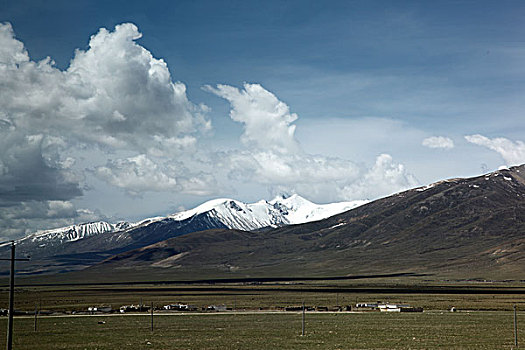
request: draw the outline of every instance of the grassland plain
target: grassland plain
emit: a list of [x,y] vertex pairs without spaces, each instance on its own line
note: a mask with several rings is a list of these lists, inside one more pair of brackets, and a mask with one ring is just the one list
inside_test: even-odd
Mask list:
[[[306,336],[301,336],[301,313],[287,313],[187,314],[155,315],[154,320],[154,331],[150,330],[150,317],[143,315],[42,317],[35,332],[32,317],[19,317],[15,318],[14,349],[51,349],[86,350],[137,349],[370,349],[511,349],[513,345],[513,323],[512,312],[428,312],[416,314],[382,313],[306,313]],[[0,323],[0,332],[5,332],[6,318],[1,318]],[[525,321],[524,315],[519,314],[519,322]],[[525,334],[518,339],[521,343],[525,342]]]
[[[309,306],[323,306],[330,307],[352,305],[358,302],[382,301],[396,303],[407,303],[429,310],[449,310],[452,306],[460,310],[491,311],[510,311],[515,303],[519,310],[525,310],[525,289],[522,283],[495,283],[415,284],[395,284],[391,282],[374,284],[347,283],[327,281],[294,284],[278,283],[266,283],[257,285],[231,284],[205,284],[195,285],[165,284],[87,285],[23,286],[16,287],[15,306],[16,310],[33,311],[36,304],[40,310],[59,312],[84,311],[91,306],[110,306],[115,309],[127,304],[152,303],[157,307],[178,302],[195,305],[198,309],[211,305],[223,305],[240,310],[276,310],[288,306],[300,305],[303,301]],[[0,308],[8,308],[8,289],[5,285],[0,291]]]
[[[248,284],[238,283],[168,284],[160,283],[146,284],[134,283],[110,285],[19,285],[16,289],[15,310],[30,312],[37,306],[40,310],[54,312],[59,316],[38,316],[38,331],[34,331],[33,319],[30,315],[15,318],[15,349],[276,349],[511,349],[513,345],[513,305],[518,305],[518,323],[525,326],[525,288],[521,282],[459,282],[411,280],[347,281],[324,281]],[[307,306],[324,306],[334,310],[336,305],[343,306],[378,300],[395,303],[407,303],[425,308],[425,313],[403,314],[383,313],[313,312],[307,314],[306,337],[301,337],[301,314],[279,311],[288,306],[300,306],[304,300]],[[203,312],[196,314],[155,311],[153,332],[151,331],[149,314],[134,315],[106,314],[91,316],[78,314],[91,306],[110,306],[117,310],[121,305],[142,303],[161,309],[163,305],[179,302],[195,305],[200,310],[209,305],[224,305],[236,312],[231,313]],[[7,287],[0,288],[0,307],[6,308],[8,299]],[[6,318],[0,319],[0,334],[5,334]],[[525,327],[519,339],[525,345]],[[455,313],[447,311],[454,306],[459,311]]]

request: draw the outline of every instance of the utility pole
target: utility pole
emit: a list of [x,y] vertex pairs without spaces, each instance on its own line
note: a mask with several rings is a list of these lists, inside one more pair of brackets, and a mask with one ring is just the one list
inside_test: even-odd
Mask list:
[[11,249],[10,280],[9,304],[8,324],[7,345],[7,350],[12,350],[12,339],[13,327],[14,305],[14,284],[15,262],[15,246],[14,241],[11,244]]
[[35,301],[35,306],[34,323],[34,330],[36,333],[37,329],[37,321],[38,309],[38,305]]
[[305,303],[303,300],[302,311],[302,334],[300,335],[304,336],[305,334]]
[[515,304],[514,305],[513,307],[514,311],[514,344],[517,349],[518,347],[518,334],[517,317],[517,308]]
[[151,329],[152,333],[154,329],[153,312],[153,302],[151,302]]
[[15,264],[15,260],[26,261],[30,259],[15,259],[15,242],[11,240],[11,255],[10,259],[0,258],[0,260],[10,260],[10,276],[9,309],[8,318],[7,341],[7,350],[12,350],[13,330],[14,303],[14,286]]

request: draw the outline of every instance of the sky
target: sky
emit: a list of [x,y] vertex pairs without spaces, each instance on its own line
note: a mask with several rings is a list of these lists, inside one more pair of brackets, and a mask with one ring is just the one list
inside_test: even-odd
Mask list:
[[525,163],[525,4],[521,1],[176,1],[54,1],[0,0],[0,239],[14,239],[41,230],[97,220],[130,221],[186,210],[213,198],[226,197],[251,202],[293,192],[317,203],[373,199],[447,178],[475,176],[507,166]]

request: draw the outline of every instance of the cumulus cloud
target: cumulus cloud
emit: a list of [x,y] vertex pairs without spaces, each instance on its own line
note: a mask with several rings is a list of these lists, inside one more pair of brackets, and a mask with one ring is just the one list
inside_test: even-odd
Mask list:
[[525,163],[525,143],[522,141],[513,141],[506,138],[495,138],[491,139],[479,134],[471,135],[464,136],[466,140],[471,143],[488,148],[499,153],[504,160],[508,166],[519,165]]
[[139,155],[139,156],[110,161],[104,166],[96,167],[95,172],[96,176],[101,179],[114,186],[126,189],[131,195],[138,195],[145,191],[167,191],[176,189],[177,185],[176,179],[164,169],[162,169],[145,155]]
[[355,179],[359,173],[358,167],[350,161],[322,156],[310,155],[302,153],[292,155],[275,153],[270,151],[242,151],[229,153],[229,161],[228,168],[231,169],[230,176],[233,178],[252,180],[256,179],[258,182],[266,184],[292,184],[297,182],[310,183],[316,183],[322,181],[334,181],[345,178],[348,179]]
[[[142,154],[137,156],[122,159],[110,160],[103,166],[98,166],[90,172],[99,179],[111,185],[122,189],[132,196],[140,196],[146,192],[174,192],[197,195],[208,195],[219,192],[218,189],[217,181],[211,173],[203,170],[198,170],[198,167],[211,169],[212,165],[197,161],[193,167],[195,169],[189,169],[183,162],[171,160],[172,161],[165,161],[157,159]],[[190,163],[190,160],[186,159],[184,160]]]
[[135,42],[142,36],[135,25],[128,23],[115,26],[115,31],[111,32],[103,28],[95,35],[91,37],[88,50],[84,51],[78,49],[67,71],[67,75],[73,80],[80,83],[88,95],[87,99],[81,99],[82,104],[77,111],[88,128],[102,131],[104,137],[95,140],[104,143],[111,136],[127,147],[131,145],[145,151],[155,148],[155,142],[173,142],[176,136],[191,133],[201,129],[209,129],[211,124],[202,117],[205,110],[187,100],[185,84],[178,82],[173,82],[166,63],[161,59],[154,58],[150,52]]
[[404,165],[395,163],[390,155],[386,154],[381,154],[376,159],[374,166],[367,170],[360,179],[344,187],[343,190],[345,198],[354,199],[373,199],[392,194],[396,192],[418,186],[418,180],[412,175],[406,171]]
[[173,80],[165,61],[155,57],[137,42],[142,35],[134,24],[127,23],[116,26],[113,31],[102,28],[90,38],[87,50],[77,50],[67,70],[58,69],[49,57],[38,62],[31,60],[22,42],[16,40],[11,24],[0,24],[0,187],[0,229],[7,236],[14,236],[40,229],[103,218],[99,212],[78,208],[74,205],[86,190],[87,177],[94,177],[135,197],[149,191],[202,195],[209,195],[233,188],[239,184],[266,186],[270,191],[281,190],[303,194],[317,201],[374,198],[404,189],[415,181],[402,165],[395,163],[389,155],[381,155],[370,168],[341,158],[305,153],[295,136],[297,115],[290,110],[289,106],[259,84],[245,84],[241,89],[226,85],[208,86],[204,88],[227,101],[231,104],[230,118],[243,126],[240,148],[221,152],[203,148],[199,141],[211,128],[207,107],[188,101],[185,84]]
[[436,149],[436,148],[449,150],[454,148],[454,144],[453,140],[447,137],[439,136],[434,136],[426,138],[421,142],[423,146]]
[[289,107],[283,102],[278,100],[276,96],[258,84],[252,84],[244,83],[243,91],[231,86],[218,84],[216,88],[209,86],[205,86],[205,90],[209,91],[229,101],[231,105],[230,115],[231,119],[244,125],[244,132],[241,139],[246,145],[281,153],[295,153],[300,149],[297,141],[294,136],[296,126],[292,124],[298,117],[295,113],[291,113]]
[[[209,129],[211,123],[204,118],[206,108],[195,105],[187,99],[185,85],[179,82],[173,82],[166,63],[161,59],[154,58],[149,51],[135,42],[141,35],[135,25],[128,23],[115,26],[113,33],[103,28],[90,39],[87,51],[77,50],[66,72],[57,69],[49,58],[39,62],[31,62],[22,44],[15,39],[11,26],[7,24],[0,26],[0,46],[4,47],[0,69],[3,75],[0,85],[2,92],[0,102],[3,107],[3,119],[16,128],[35,129],[51,134],[68,135],[71,140],[87,142],[118,149],[133,149],[143,152],[161,151],[165,144],[177,143],[177,136],[184,137],[178,145],[191,144],[191,134]],[[11,48],[11,55],[4,48]]]
[[[124,188],[129,192],[171,190],[176,188],[176,181],[162,169],[151,180],[152,170],[161,168],[179,154],[194,152],[198,136],[210,130],[211,124],[206,118],[207,106],[194,104],[187,99],[185,84],[173,81],[165,60],[154,58],[149,51],[136,42],[142,35],[132,23],[118,24],[112,32],[103,28],[91,37],[87,50],[77,50],[67,70],[57,69],[50,57],[38,62],[31,60],[22,42],[16,39],[12,26],[8,23],[0,24],[0,170],[0,206],[12,210],[21,210],[25,205],[33,208],[50,205],[58,200],[65,203],[82,195],[84,185],[83,168],[76,168],[75,150],[88,149],[97,155],[91,158],[104,161],[108,153],[117,154],[125,153],[134,155],[111,161],[112,172],[108,172],[109,166],[98,166],[93,172],[112,185]],[[70,218],[79,214],[70,215],[63,211],[54,211]],[[190,173],[180,183],[180,187],[191,177]],[[197,190],[194,180],[189,191]],[[161,164],[147,163],[157,159]],[[7,229],[5,220],[0,228]],[[37,215],[34,219],[48,219]]]
[[230,118],[244,124],[244,131],[242,138],[248,149],[241,151],[233,151],[226,154],[223,161],[229,172],[229,178],[236,181],[254,182],[268,186],[271,191],[297,192],[314,200],[323,201],[375,198],[405,189],[418,184],[402,165],[394,163],[391,156],[385,154],[378,157],[374,166],[370,169],[340,158],[308,154],[303,151],[294,135],[295,125],[290,124],[299,118],[295,113],[291,113],[289,107],[273,94],[257,84],[244,84],[242,91],[232,86],[220,85],[216,88],[208,87],[206,89],[229,101],[231,105]]

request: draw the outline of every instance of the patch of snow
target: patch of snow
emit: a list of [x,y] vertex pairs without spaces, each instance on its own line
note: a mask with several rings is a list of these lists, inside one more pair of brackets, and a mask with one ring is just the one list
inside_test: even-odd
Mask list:
[[415,189],[416,191],[421,192],[425,191],[436,186],[437,183],[434,183],[421,187]]
[[337,224],[330,227],[329,228],[329,229],[333,229],[338,227],[346,225],[348,223],[343,222],[338,224]]

